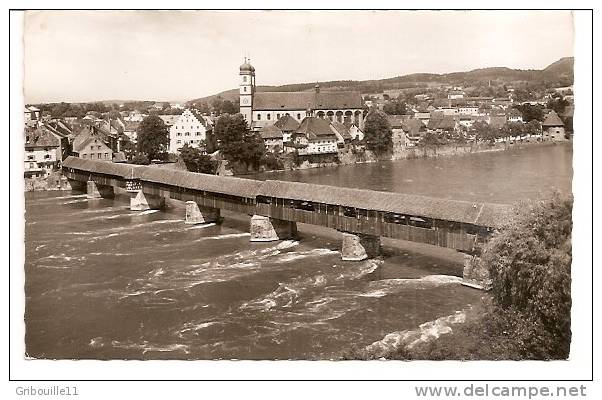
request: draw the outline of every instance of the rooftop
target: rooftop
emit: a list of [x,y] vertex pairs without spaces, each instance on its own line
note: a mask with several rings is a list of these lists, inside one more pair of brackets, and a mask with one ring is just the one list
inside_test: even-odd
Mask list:
[[254,99],[253,109],[257,111],[266,110],[283,110],[330,109],[334,110],[339,109],[363,109],[363,101],[359,92],[345,91],[324,91],[318,92],[312,91],[310,92],[256,92]]

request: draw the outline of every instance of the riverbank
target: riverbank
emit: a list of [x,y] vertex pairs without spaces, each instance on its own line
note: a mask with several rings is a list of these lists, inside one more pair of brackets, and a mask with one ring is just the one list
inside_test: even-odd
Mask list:
[[367,150],[361,151],[355,151],[349,147],[339,150],[337,161],[313,162],[305,160],[298,164],[287,162],[283,163],[284,168],[277,170],[266,170],[259,172],[252,172],[233,174],[233,175],[246,177],[255,175],[259,173],[276,173],[286,171],[295,171],[311,169],[336,167],[345,165],[364,164],[403,160],[465,156],[484,153],[495,153],[520,149],[546,147],[561,145],[572,145],[571,141],[563,142],[541,141],[520,141],[509,144],[501,143],[482,143],[474,145],[447,145],[420,147],[409,147],[399,151],[378,156],[372,152]]
[[24,192],[49,191],[55,191],[72,190],[66,179],[59,170],[51,173],[44,177],[38,177],[24,178]]

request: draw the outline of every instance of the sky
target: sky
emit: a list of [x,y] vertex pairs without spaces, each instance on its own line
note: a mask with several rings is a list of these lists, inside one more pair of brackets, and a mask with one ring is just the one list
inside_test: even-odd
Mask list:
[[79,102],[111,99],[128,100],[184,101],[239,87],[238,67],[248,55],[256,71],[257,85],[274,85],[335,80],[359,80],[387,78],[419,72],[446,73],[498,66],[523,69],[541,69],[562,57],[573,56],[573,25],[571,12],[565,11],[209,11],[27,11],[24,20],[24,91],[26,103],[55,102]]

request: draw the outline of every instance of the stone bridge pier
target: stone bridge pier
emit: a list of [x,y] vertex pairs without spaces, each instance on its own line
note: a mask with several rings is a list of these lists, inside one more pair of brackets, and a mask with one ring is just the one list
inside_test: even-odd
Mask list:
[[251,242],[265,242],[297,238],[297,226],[295,221],[286,221],[259,215],[253,215],[251,219],[250,234],[251,232]]
[[491,288],[491,278],[486,265],[482,261],[479,253],[463,253],[464,257],[463,280],[465,285],[480,288],[487,290]]
[[200,206],[194,201],[186,201],[186,207],[185,224],[200,224],[220,221],[220,209],[210,207]]
[[72,179],[67,179],[67,184],[70,189],[74,191],[83,192],[87,192],[87,186],[85,182],[80,181]]
[[378,236],[352,233],[342,231],[343,238],[342,242],[341,257],[343,261],[361,261],[370,258],[377,257],[381,253],[380,237]]
[[131,176],[125,179],[125,186],[126,190],[130,195],[130,211],[144,211],[152,209],[163,209],[165,206],[165,197],[148,193],[144,193],[141,182],[140,180],[133,177],[133,171],[132,169]]
[[91,181],[87,181],[86,188],[86,194],[88,199],[113,198],[114,196],[114,190],[112,186],[102,185],[90,180]]
[[162,196],[145,193],[141,190],[130,193],[130,211],[144,211],[152,209],[163,209],[165,206],[165,198]]

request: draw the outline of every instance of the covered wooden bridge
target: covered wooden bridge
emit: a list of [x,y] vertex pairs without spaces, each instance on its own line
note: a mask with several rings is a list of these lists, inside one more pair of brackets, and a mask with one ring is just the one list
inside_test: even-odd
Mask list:
[[120,164],[69,157],[63,163],[63,173],[74,185],[86,183],[88,196],[92,198],[112,196],[114,187],[124,188],[131,196],[131,209],[138,210],[163,207],[165,198],[187,201],[186,221],[190,223],[200,223],[218,220],[222,209],[251,215],[251,241],[268,241],[295,237],[297,222],[333,228],[343,233],[343,259],[359,260],[376,255],[380,249],[380,237],[399,239],[449,248],[475,255],[494,230],[502,225],[510,213],[510,206],[504,205],[459,201],[412,195],[302,183],[269,180],[265,181],[209,175],[144,166]]

